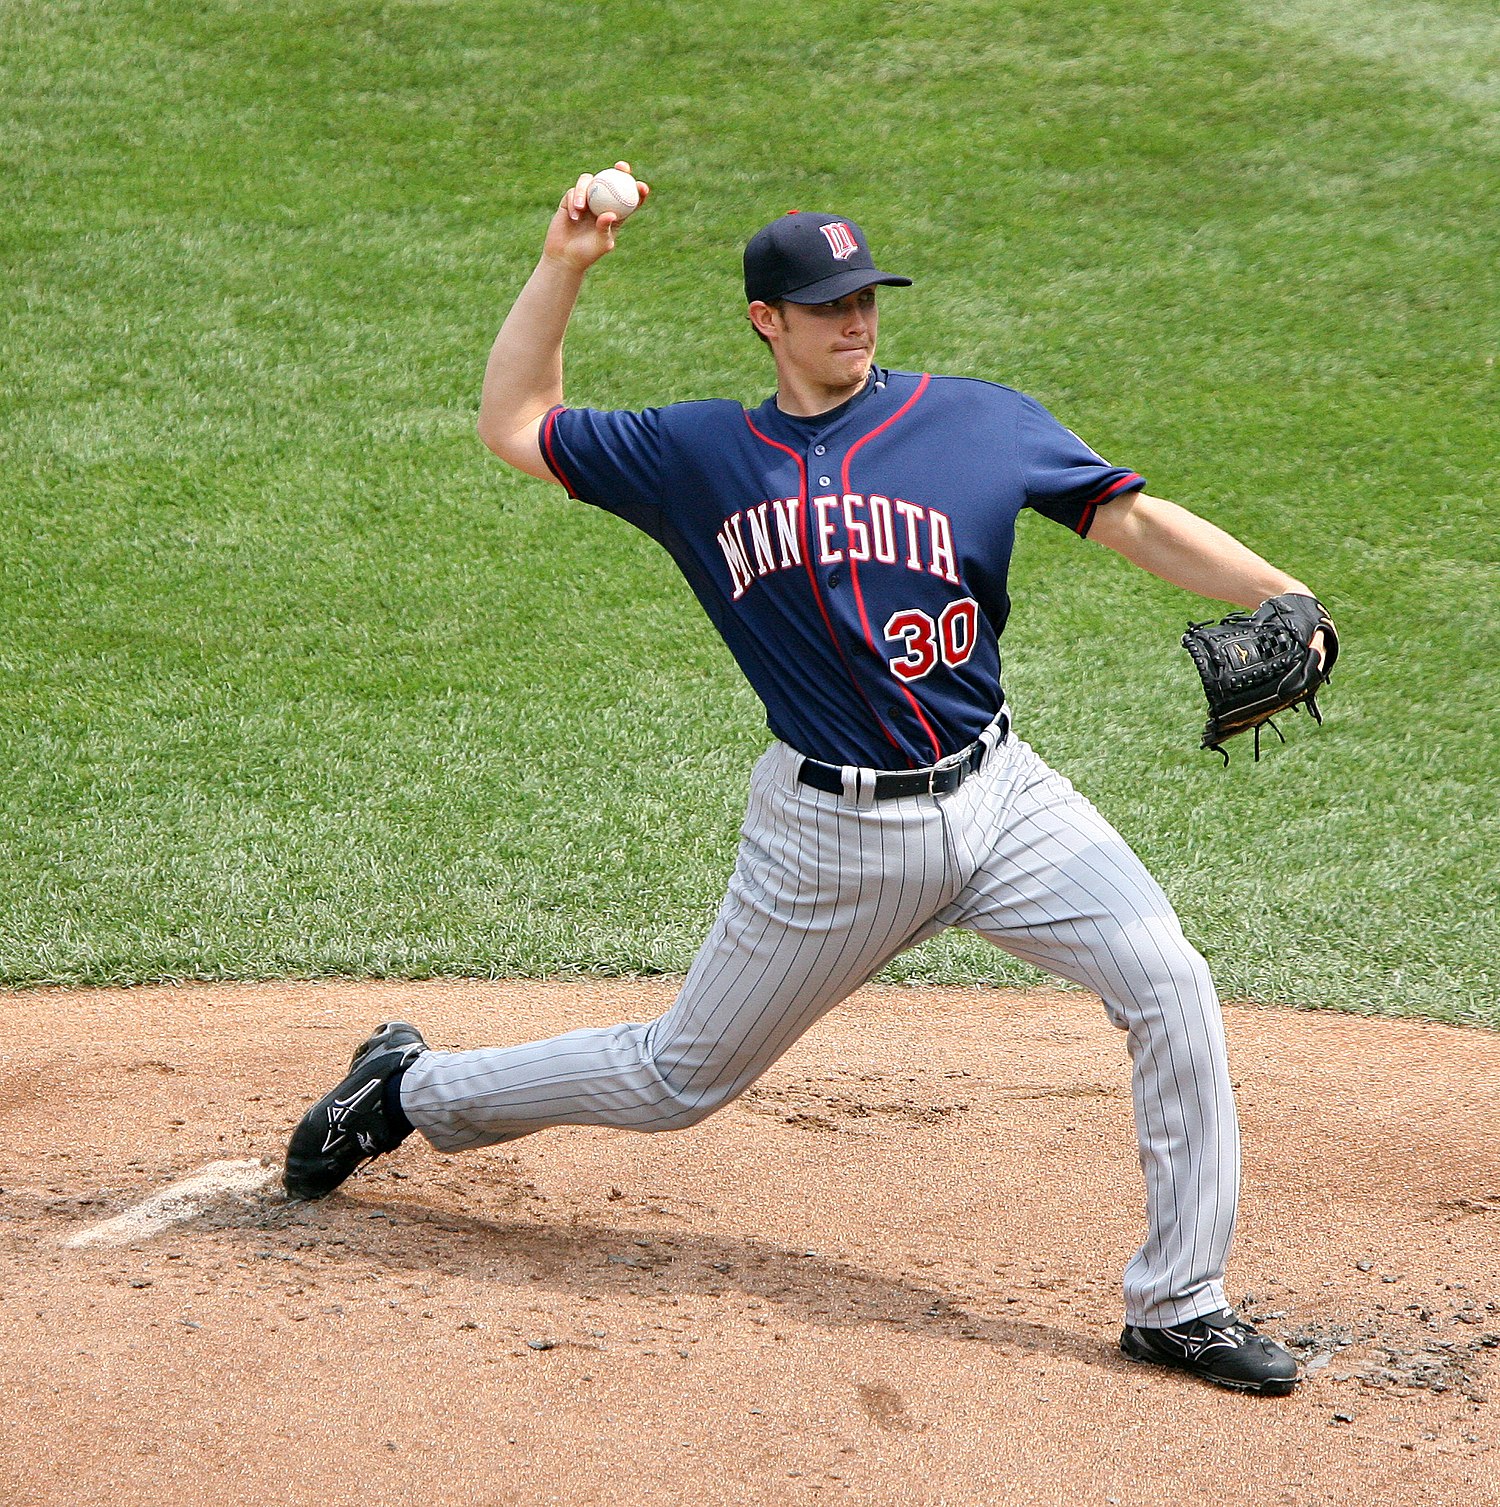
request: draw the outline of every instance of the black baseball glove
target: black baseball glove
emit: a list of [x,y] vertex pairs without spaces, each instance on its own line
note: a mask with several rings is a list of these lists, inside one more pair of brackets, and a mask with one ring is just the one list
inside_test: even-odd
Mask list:
[[[1253,614],[1235,613],[1216,623],[1190,624],[1182,642],[1198,669],[1208,702],[1208,717],[1200,746],[1218,751],[1229,762],[1223,741],[1239,732],[1254,729],[1256,761],[1260,751],[1260,729],[1268,723],[1281,736],[1271,717],[1304,704],[1316,722],[1323,722],[1314,696],[1329,678],[1338,654],[1338,638],[1327,611],[1318,600],[1305,594],[1289,593],[1267,599]],[[1322,666],[1310,640],[1322,629],[1325,655]]]

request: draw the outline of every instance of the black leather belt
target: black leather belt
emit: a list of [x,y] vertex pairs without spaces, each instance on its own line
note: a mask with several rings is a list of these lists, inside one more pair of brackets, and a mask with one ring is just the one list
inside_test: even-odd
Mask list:
[[[986,742],[977,740],[955,758],[927,767],[909,771],[880,772],[875,777],[873,799],[883,800],[929,794],[946,794],[958,789],[969,776],[980,769],[987,751]],[[804,757],[797,776],[801,783],[832,794],[844,794],[844,785],[841,767]],[[1009,719],[1003,717],[999,725],[997,742],[1003,743],[1008,735]]]

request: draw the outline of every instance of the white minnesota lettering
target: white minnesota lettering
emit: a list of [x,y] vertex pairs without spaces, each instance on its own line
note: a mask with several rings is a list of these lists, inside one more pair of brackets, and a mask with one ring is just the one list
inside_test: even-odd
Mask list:
[[[811,547],[816,565],[833,565],[845,559],[855,563],[873,562],[933,574],[953,584],[959,584],[958,552],[949,515],[937,509],[881,495],[845,494],[811,498]],[[795,497],[769,500],[729,516],[715,535],[729,571],[732,601],[739,601],[755,581],[804,564],[801,499]]]

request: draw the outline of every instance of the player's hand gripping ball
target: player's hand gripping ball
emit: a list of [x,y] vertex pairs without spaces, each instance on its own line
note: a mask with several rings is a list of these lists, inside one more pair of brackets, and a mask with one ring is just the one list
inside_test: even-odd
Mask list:
[[587,192],[588,207],[596,217],[608,213],[614,214],[619,222],[625,220],[639,205],[640,197],[635,178],[629,173],[613,167],[602,171],[593,177]]

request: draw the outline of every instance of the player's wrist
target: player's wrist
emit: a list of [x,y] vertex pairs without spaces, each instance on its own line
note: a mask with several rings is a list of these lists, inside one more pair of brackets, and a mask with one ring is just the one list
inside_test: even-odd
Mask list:
[[566,280],[581,285],[593,263],[593,259],[580,263],[568,248],[549,248],[544,249],[538,265],[538,271],[550,278]]

